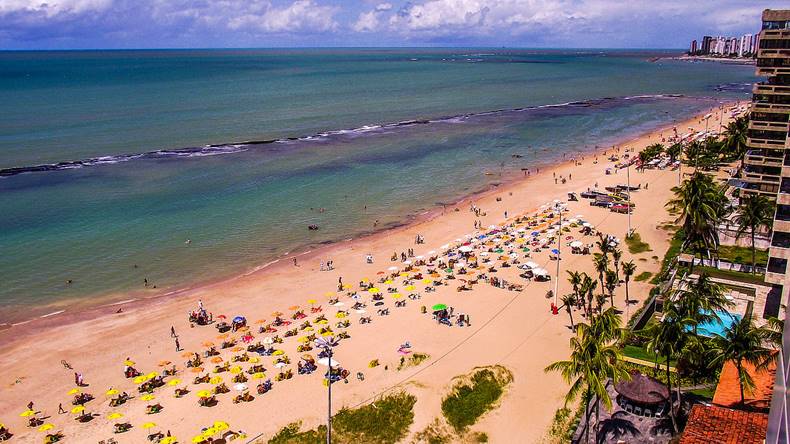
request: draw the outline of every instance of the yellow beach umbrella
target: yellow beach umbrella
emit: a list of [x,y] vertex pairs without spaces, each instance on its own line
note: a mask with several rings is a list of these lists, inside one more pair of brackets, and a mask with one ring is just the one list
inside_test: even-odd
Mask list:
[[253,358],[249,358],[248,362],[254,364],[260,362],[260,358],[256,357],[251,357]]
[[166,437],[161,440],[160,443],[161,444],[173,444],[177,443],[177,438],[172,436],[168,437]]
[[314,331],[314,328],[312,327],[308,327],[304,329],[306,330],[304,331],[312,332],[310,331]]
[[252,377],[254,378],[252,379],[261,379],[265,378],[265,374],[261,372],[256,372],[258,373],[254,373]]
[[54,425],[50,423],[46,423],[48,424],[44,424],[39,427],[38,430],[43,432],[46,431],[50,430],[54,428]]
[[213,427],[219,431],[229,429],[229,425],[227,422],[223,421],[215,421]]
[[432,282],[432,280],[430,279],[424,279],[423,278],[422,283],[427,284],[431,284]]
[[169,387],[170,386],[176,386],[180,384],[181,382],[181,380],[179,379],[174,379],[168,382]]
[[126,360],[125,362],[124,360],[124,364],[128,366],[131,366],[135,365],[135,362],[128,360]]
[[335,294],[334,292],[330,291],[325,293],[325,296],[330,297],[334,296]]
[[122,414],[118,412],[112,412],[114,413],[110,413],[107,417],[110,419],[117,419],[123,417],[123,414]]
[[364,278],[360,281],[364,283],[370,282],[369,281],[369,279],[368,278]]
[[242,369],[240,366],[235,366],[230,369],[230,372],[234,374],[238,374],[241,373]]
[[390,279],[386,280],[385,279],[384,284],[391,284],[394,282]]
[[314,299],[309,299],[307,302],[307,303],[312,305],[316,303],[317,301]]
[[134,383],[139,384],[141,384],[147,381],[148,379],[146,375],[141,375],[139,376],[138,376],[133,379]]
[[219,376],[214,376],[216,377],[212,377],[209,381],[210,383],[215,385],[219,384],[223,382],[223,379]]
[[368,292],[373,293],[380,293],[381,291],[380,289],[376,287],[373,287],[368,289]]
[[202,390],[197,392],[197,395],[202,398],[206,398],[211,396],[212,395],[210,391],[206,390]]
[[409,276],[409,272],[402,272],[398,274],[400,275],[398,276],[405,277]]
[[328,321],[326,319],[322,319],[322,320],[314,322],[317,324],[323,325],[328,324]]
[[148,373],[146,376],[147,378],[152,379],[158,376],[159,375],[158,372],[153,371],[153,372]]
[[70,395],[74,395],[79,393],[82,391],[78,388],[74,388],[68,391],[69,396]]
[[155,396],[151,394],[146,394],[140,397],[140,399],[144,401],[149,401],[155,399]]
[[333,336],[334,334],[333,332],[329,331],[326,332],[321,335],[325,337]]
[[71,413],[73,413],[75,414],[83,412],[85,409],[85,407],[81,405],[80,405],[71,409]]
[[35,415],[36,413],[35,411],[31,410],[26,410],[20,414],[20,417],[30,417]]
[[156,425],[156,424],[152,422],[148,422],[141,425],[141,427],[145,429],[150,429],[157,426]]
[[393,298],[397,299],[402,297],[403,296],[399,293],[393,293],[392,296]]
[[202,443],[206,441],[205,437],[203,435],[199,435],[192,438],[192,443],[198,443],[196,444]]
[[105,394],[108,396],[112,396],[117,394],[120,392],[116,389],[108,389]]
[[416,287],[414,285],[410,285],[404,288],[406,289],[404,290],[408,291],[412,291],[416,290]]
[[283,355],[284,353],[284,351],[279,349],[273,352],[272,355],[277,356]]
[[301,343],[305,343],[309,342],[309,338],[306,336],[304,336],[297,339],[297,341]]
[[219,432],[218,431],[215,427],[214,427],[213,426],[206,428],[202,433],[202,435],[205,437],[210,437]]

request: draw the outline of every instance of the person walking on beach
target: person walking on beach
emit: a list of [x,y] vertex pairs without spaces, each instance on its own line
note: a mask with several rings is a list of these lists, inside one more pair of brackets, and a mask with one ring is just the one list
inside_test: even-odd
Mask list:
[[64,414],[68,412],[64,409],[63,408],[62,403],[59,403],[58,408],[58,413],[60,414]]
[[199,299],[198,304],[199,309],[201,312],[204,311],[204,307],[202,301],[202,299]]
[[182,351],[181,350],[180,345],[178,337],[175,337],[175,342],[176,352]]
[[171,326],[170,332],[171,334],[171,338],[176,338],[177,336],[175,331],[174,326]]

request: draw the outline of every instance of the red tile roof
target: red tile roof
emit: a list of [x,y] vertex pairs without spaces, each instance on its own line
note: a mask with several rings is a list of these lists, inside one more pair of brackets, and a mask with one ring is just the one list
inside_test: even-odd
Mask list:
[[[766,370],[756,370],[755,367],[747,363],[742,364],[753,380],[755,385],[754,392],[750,393],[746,389],[744,392],[745,404],[752,409],[769,409],[776,371],[776,365],[774,361]],[[721,372],[719,382],[712,402],[717,405],[736,408],[741,407],[740,402],[740,393],[739,380],[736,367],[733,361],[729,361],[724,364]]]
[[764,413],[735,410],[722,407],[697,404],[692,409],[686,427],[681,436],[679,444],[763,444],[765,440],[768,420],[768,415]]

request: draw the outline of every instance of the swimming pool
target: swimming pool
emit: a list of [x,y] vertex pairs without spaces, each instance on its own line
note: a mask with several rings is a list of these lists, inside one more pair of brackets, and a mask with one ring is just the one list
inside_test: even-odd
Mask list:
[[717,335],[723,336],[726,329],[730,327],[731,325],[740,321],[743,316],[736,314],[732,314],[725,311],[716,311],[716,313],[721,320],[714,320],[700,324],[697,329],[698,333],[703,336],[710,337]]

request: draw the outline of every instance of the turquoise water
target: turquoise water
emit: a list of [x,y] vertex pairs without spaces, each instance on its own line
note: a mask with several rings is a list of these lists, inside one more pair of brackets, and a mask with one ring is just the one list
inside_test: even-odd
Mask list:
[[[53,310],[70,301],[142,289],[144,277],[162,289],[244,272],[290,251],[369,233],[376,219],[384,226],[396,225],[417,214],[520,174],[521,169],[560,160],[563,154],[594,149],[716,105],[723,100],[748,97],[753,67],[648,60],[661,53],[453,49],[449,50],[401,50],[0,52],[0,209],[0,276],[0,322],[13,322]],[[311,222],[322,226],[316,233],[305,230]]]
[[724,311],[715,311],[720,320],[714,320],[700,324],[697,329],[699,334],[704,336],[711,337],[715,335],[724,336],[726,330],[736,323],[740,321],[742,317],[738,314],[734,314]]

